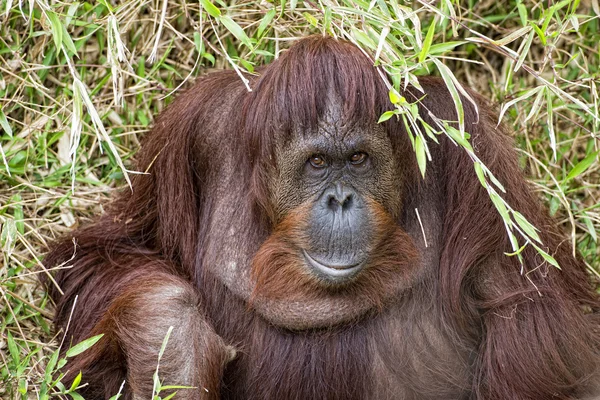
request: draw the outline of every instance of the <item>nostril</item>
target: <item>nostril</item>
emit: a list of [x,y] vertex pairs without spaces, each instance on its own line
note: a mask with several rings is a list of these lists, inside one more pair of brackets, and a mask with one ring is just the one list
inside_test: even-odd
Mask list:
[[337,211],[340,205],[339,202],[334,195],[330,195],[327,204],[328,208],[333,211]]
[[354,200],[352,194],[346,196],[343,200],[334,195],[329,195],[327,202],[327,207],[332,211],[337,211],[341,208],[342,211],[348,210],[353,206]]
[[347,210],[351,208],[353,204],[353,197],[350,193],[345,199],[342,205],[342,210]]

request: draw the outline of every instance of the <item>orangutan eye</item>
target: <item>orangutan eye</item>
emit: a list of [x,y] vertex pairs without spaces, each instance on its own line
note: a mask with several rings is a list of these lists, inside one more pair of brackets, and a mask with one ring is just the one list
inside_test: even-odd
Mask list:
[[326,160],[325,160],[323,156],[319,155],[312,155],[309,160],[309,162],[313,168],[323,168],[327,166],[328,165]]
[[357,165],[361,164],[365,162],[368,156],[367,153],[361,152],[355,152],[350,158],[350,163],[354,165]]

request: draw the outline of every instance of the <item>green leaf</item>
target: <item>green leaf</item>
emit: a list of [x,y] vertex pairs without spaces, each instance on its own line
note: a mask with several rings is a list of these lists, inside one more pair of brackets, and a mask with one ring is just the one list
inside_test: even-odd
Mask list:
[[56,48],[59,50],[62,48],[64,28],[57,15],[53,11],[47,10],[45,13],[51,25],[51,30]]
[[596,151],[589,154],[581,161],[574,166],[566,177],[565,181],[575,178],[583,173],[595,162],[600,151]]
[[517,211],[513,211],[513,216],[518,225],[527,235],[530,238],[541,244],[542,242],[538,235],[537,230],[522,214]]
[[64,44],[67,50],[72,54],[76,56],[77,56],[77,50],[72,40],[72,39],[68,33],[65,26],[63,26],[62,44]]
[[520,19],[523,26],[526,26],[528,23],[528,14],[526,6],[519,1],[517,5],[517,7]]
[[19,393],[23,395],[27,393],[27,388],[28,386],[27,379],[19,379],[18,388]]
[[433,57],[433,61],[441,75],[454,103],[457,114],[459,129],[461,133],[465,131],[464,123],[464,109],[459,92],[463,94],[470,102],[476,105],[474,101],[471,97],[460,85],[460,84],[456,79],[450,69],[439,60]]
[[560,207],[561,206],[560,199],[556,196],[552,196],[550,200],[549,207],[549,211],[551,216],[554,216]]
[[4,252],[7,257],[12,253],[16,241],[17,231],[16,224],[13,219],[7,219],[2,225],[2,229],[0,233],[0,243]]
[[52,386],[57,388],[60,392],[66,392],[66,388],[62,382],[61,383],[60,379],[58,379],[54,381]]
[[18,347],[10,331],[7,331],[7,344],[9,351],[10,354],[14,364],[18,366],[20,359],[20,352]]
[[477,176],[480,182],[483,187],[487,187],[487,185],[488,185],[480,162],[474,162],[474,168]]
[[545,86],[538,86],[531,89],[526,90],[522,95],[509,101],[502,106],[499,115],[498,120],[501,121],[506,111],[513,105],[517,103],[525,100],[532,96],[537,94],[545,89]]
[[105,335],[101,334],[87,339],[81,342],[69,349],[66,353],[66,357],[70,358],[80,354],[85,351],[91,347],[101,339]]
[[61,358],[60,360],[59,358],[57,365],[56,364],[56,369],[59,370],[63,368],[67,363],[67,359],[65,358]]
[[433,38],[435,32],[437,19],[433,17],[433,20],[430,25],[427,32],[426,37],[423,43],[423,47],[422,47],[420,52],[418,58],[419,63],[422,63],[425,59],[428,54],[429,54],[429,50],[431,46]]
[[568,5],[572,3],[572,0],[564,0],[554,5],[545,11],[545,18],[542,27],[542,31],[546,32],[552,17],[555,12]]
[[257,30],[257,37],[262,37],[263,33],[265,30],[271,23],[276,14],[276,10],[274,9],[269,10],[262,19],[260,24]]
[[0,108],[0,126],[9,137],[13,137],[13,132],[11,127],[8,122],[7,118],[3,111]]
[[211,16],[215,18],[217,18],[221,16],[221,11],[209,0],[200,0],[200,2],[205,11]]
[[[514,252],[510,253],[505,252],[504,254],[508,256],[511,256],[520,255],[525,248],[527,247],[528,243],[525,243],[525,244],[516,250]],[[511,232],[510,236],[511,238],[511,242],[513,246],[514,247],[519,243],[516,241],[516,237]],[[514,238],[514,243],[513,241]]]
[[488,176],[491,181],[502,193],[506,193],[506,189],[504,187],[492,173],[488,170]]
[[525,120],[526,122],[528,121],[536,115],[540,109],[542,103],[541,102],[544,97],[546,91],[545,86],[542,87],[545,89],[540,90],[537,95],[534,101],[530,111]]
[[326,7],[324,16],[323,21],[323,31],[326,32],[331,32],[332,11],[331,7]]
[[400,103],[403,99],[406,100],[401,96],[400,96],[396,90],[392,88],[389,92],[389,97],[390,101],[392,104],[396,104]]
[[112,13],[114,12],[114,8],[111,5],[107,0],[99,0],[99,4],[100,3],[104,6]]
[[582,214],[582,218],[591,237],[594,242],[597,243],[598,241],[597,233],[592,220],[585,211]]
[[307,12],[303,12],[302,14],[309,23],[311,25],[314,27],[318,27],[318,21],[314,16]]
[[438,141],[437,135],[441,134],[441,132],[437,131],[436,131],[428,124],[424,121],[420,121],[423,128],[428,137],[432,140],[437,144],[439,144],[439,139]]
[[75,390],[79,385],[81,381],[82,377],[82,372],[80,371],[79,373],[74,379],[69,390],[69,392],[71,392]]
[[516,30],[507,36],[498,40],[496,40],[493,42],[499,46],[503,46],[514,41],[522,36],[523,36],[531,31],[531,27],[530,26],[526,26]]
[[422,137],[420,135],[416,135],[415,140],[415,150],[417,161],[422,177],[425,177],[427,158],[426,160],[426,155],[425,148]]
[[460,131],[459,131],[455,128],[449,125],[445,125],[445,132],[456,142],[461,146],[467,150],[472,152],[472,147],[470,143],[468,142],[467,138],[463,137],[463,136]]
[[555,132],[554,127],[552,92],[548,89],[546,92],[546,101],[547,123],[548,133],[550,141],[550,147],[553,152],[553,159],[556,160],[557,156],[557,145],[556,136]]
[[163,340],[163,342],[159,351],[158,359],[160,360],[162,357],[166,348],[168,341],[173,330],[173,326],[170,326],[168,329],[166,334]]
[[69,395],[73,400],[85,400],[84,397],[79,394],[75,392],[70,392]]
[[226,28],[230,32],[239,40],[243,43],[249,48],[253,47],[251,42],[249,38],[241,27],[230,17],[225,15],[220,17],[219,20]]
[[553,257],[543,250],[538,246],[532,243],[533,246],[542,257],[549,263],[559,269],[561,269],[561,268],[557,261]]
[[526,40],[525,44],[522,49],[518,59],[513,69],[514,72],[518,71],[522,65],[525,60],[525,59],[529,52],[534,36],[534,32],[532,31],[525,40]]
[[449,42],[442,43],[436,44],[431,46],[429,50],[429,54],[442,54],[452,50],[456,47],[469,42],[464,41],[451,41]]
[[380,117],[378,121],[379,124],[388,120],[395,115],[396,115],[396,111],[385,111]]
[[251,63],[242,58],[239,58],[238,61],[249,73],[254,73],[254,65]]
[[47,382],[47,383],[51,381],[54,370],[58,360],[60,349],[57,349],[52,355],[49,360],[45,370],[44,377],[44,381]]
[[22,198],[20,194],[17,194],[11,197],[10,202],[13,203],[13,214],[16,228],[19,233],[23,235],[25,230],[24,221],[24,213],[22,201]]
[[204,52],[204,45],[202,41],[202,38],[199,32],[195,31],[193,34],[193,38],[195,47],[198,53],[201,54]]
[[543,31],[534,23],[531,24],[531,25],[539,37],[543,45],[546,45],[547,40],[545,35]]
[[202,57],[206,59],[214,66],[215,62],[215,59],[213,55],[209,53],[204,53],[203,52]]
[[510,216],[503,199],[497,194],[493,192],[490,193],[490,198],[503,219],[506,223],[511,223],[511,221]]

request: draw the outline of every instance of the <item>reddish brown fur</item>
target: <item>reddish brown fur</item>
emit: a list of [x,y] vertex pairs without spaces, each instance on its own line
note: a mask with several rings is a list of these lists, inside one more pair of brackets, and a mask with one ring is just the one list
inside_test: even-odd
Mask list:
[[[75,296],[79,296],[67,337],[76,342],[102,330],[107,336],[94,348],[69,363],[72,376],[81,368],[89,385],[85,398],[103,398],[115,393],[128,371],[145,369],[159,350],[142,347],[147,339],[159,335],[153,326],[177,323],[179,310],[174,304],[143,295],[167,284],[182,290],[198,307],[197,317],[209,333],[214,329],[224,343],[238,347],[238,358],[222,372],[224,348],[212,341],[217,356],[208,359],[209,386],[221,377],[220,399],[361,399],[377,396],[384,374],[372,364],[378,356],[389,369],[385,371],[408,398],[455,398],[497,400],[574,399],[594,389],[600,357],[599,298],[581,262],[573,258],[559,231],[523,178],[510,139],[495,125],[496,117],[484,100],[474,94],[479,104],[479,123],[471,106],[464,100],[467,126],[476,153],[507,189],[506,200],[539,229],[544,245],[563,267],[561,271],[544,263],[530,246],[523,252],[525,275],[517,258],[502,255],[512,250],[501,219],[475,174],[467,154],[442,136],[440,146],[430,143],[434,162],[429,163],[425,182],[416,173],[413,154],[402,124],[390,119],[385,126],[405,175],[401,194],[404,206],[396,224],[387,213],[376,212],[383,231],[377,261],[351,289],[356,296],[381,308],[345,324],[320,330],[291,331],[272,326],[216,276],[223,264],[222,247],[231,239],[255,257],[253,273],[259,284],[255,296],[317,296],[320,288],[301,272],[289,242],[303,240],[293,231],[303,219],[301,210],[277,228],[269,226],[275,217],[269,203],[268,183],[273,171],[276,143],[294,133],[294,128],[315,126],[325,109],[323,93],[332,88],[344,101],[344,114],[350,124],[376,121],[381,113],[390,108],[386,88],[370,61],[352,44],[316,36],[304,40],[251,81],[254,91],[248,95],[234,73],[221,72],[202,79],[159,117],[140,154],[140,171],[150,167],[150,175],[135,175],[132,192],[126,189],[98,221],[73,233],[78,249],[69,267],[58,271],[55,278],[65,295],[50,285],[50,296],[57,302],[56,325],[65,328]],[[239,201],[230,217],[247,230],[228,237],[228,226],[214,226],[220,199],[213,193],[222,178],[213,165],[228,157],[240,164],[231,174]],[[423,77],[420,81],[427,94],[418,107],[428,124],[436,126],[428,111],[443,119],[456,120],[453,103],[441,80]],[[424,263],[422,281],[389,304],[380,305],[382,294],[417,255]],[[427,235],[437,257],[427,259],[424,248],[414,249],[418,238],[404,233],[411,225],[415,208],[430,210],[424,221],[438,221]],[[73,247],[70,236],[56,243],[44,262],[50,267],[71,259]],[[467,377],[453,376],[454,365],[435,356],[456,351],[465,356]],[[138,316],[153,310],[158,305],[165,319],[148,325]],[[144,359],[126,361],[126,349],[140,346]],[[179,363],[166,361],[164,373],[177,377]],[[422,98],[422,94],[413,89],[403,94],[408,98]],[[418,368],[410,360],[430,361],[431,365]],[[176,348],[187,351],[186,341],[175,341]],[[431,380],[431,371],[450,380]],[[135,380],[125,388],[128,397],[136,384]],[[113,322],[121,317],[126,323],[117,327]],[[427,333],[425,340],[413,332]]]
[[[306,269],[300,254],[300,248],[306,248],[304,235],[309,203],[291,214],[275,227],[274,231],[259,249],[252,263],[252,273],[256,283],[252,296],[263,296],[274,299],[288,299],[294,302],[328,293],[332,289],[327,287]],[[369,201],[371,211],[374,215],[375,227],[374,238],[375,248],[371,251],[374,256],[369,262],[368,268],[359,275],[356,280],[338,289],[336,296],[351,298],[357,302],[369,304],[381,310],[385,299],[398,292],[399,280],[406,280],[408,275],[414,274],[418,263],[418,256],[411,239],[393,220],[391,216],[377,203]]]

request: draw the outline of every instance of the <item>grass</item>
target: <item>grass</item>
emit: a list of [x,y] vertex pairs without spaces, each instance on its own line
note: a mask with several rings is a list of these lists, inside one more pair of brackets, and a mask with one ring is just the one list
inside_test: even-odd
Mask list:
[[[135,0],[87,2],[0,0],[0,247],[0,398],[77,397],[76,386],[64,387],[54,373],[61,363],[57,351],[63,336],[53,337],[51,325],[52,307],[37,281],[40,274],[50,273],[43,265],[43,255],[51,240],[100,214],[112,191],[127,184],[139,144],[157,114],[197,75],[223,68],[253,72],[256,67],[271,61],[297,38],[321,31],[351,40],[378,57],[376,62],[387,70],[398,90],[402,78],[414,82],[415,76],[432,73],[444,76],[453,91],[460,92],[459,80],[499,104],[506,124],[513,126],[523,165],[540,195],[567,234],[575,251],[586,261],[591,274],[599,275],[600,188],[599,141],[600,29],[598,1],[454,1],[401,3],[374,0],[370,3],[357,0],[265,2],[240,1],[230,6],[220,1],[179,2]],[[507,212],[508,231],[519,244],[535,245],[535,233],[499,197],[498,208]],[[412,132],[421,169],[426,169],[426,132]],[[474,157],[490,195],[502,192]],[[397,114],[410,119],[410,106],[392,92],[391,97],[398,106]],[[460,130],[445,132],[462,144],[464,136]],[[93,344],[89,341],[70,351],[71,355]]]

